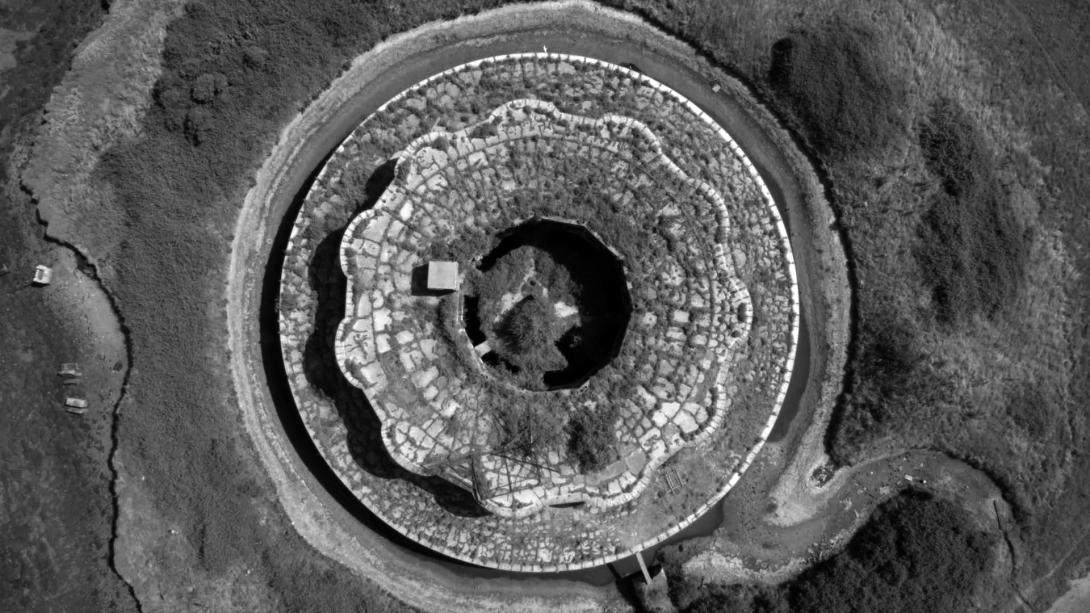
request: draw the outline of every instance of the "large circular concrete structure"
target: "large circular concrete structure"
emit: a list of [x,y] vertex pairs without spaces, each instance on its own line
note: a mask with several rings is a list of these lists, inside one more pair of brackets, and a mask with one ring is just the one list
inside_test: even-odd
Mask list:
[[[783,401],[798,339],[799,303],[792,256],[783,222],[760,176],[727,131],[677,92],[635,71],[586,57],[541,53],[500,56],[463,64],[430,77],[399,94],[366,118],[329,159],[304,199],[285,252],[280,299],[281,346],[293,396],[318,451],[349,489],[375,514],[404,535],[438,552],[483,566],[518,571],[562,571],[600,565],[651,545],[690,525],[735,484],[767,438]],[[610,302],[576,282],[538,244],[504,249],[520,276],[490,300],[487,259],[513,231],[530,223],[565,224],[617,258],[624,286]],[[576,352],[542,357],[541,344],[571,349],[574,329],[610,346],[573,386],[538,386],[511,377],[518,354],[497,370],[504,326],[519,305],[540,304],[523,329],[551,340],[522,347],[561,372]],[[448,292],[435,292],[424,279],[430,264],[451,265]],[[613,320],[613,332],[598,334],[592,322]],[[554,270],[537,285],[534,266]],[[589,460],[579,452],[589,446],[602,452]],[[593,446],[578,438],[595,429]]]

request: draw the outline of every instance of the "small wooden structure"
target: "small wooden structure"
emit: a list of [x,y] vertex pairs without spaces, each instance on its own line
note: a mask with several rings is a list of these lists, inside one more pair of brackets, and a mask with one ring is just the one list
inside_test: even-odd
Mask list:
[[80,409],[86,409],[88,405],[87,401],[85,399],[76,397],[66,397],[64,402],[65,406],[69,408]]
[[452,291],[457,290],[459,286],[458,273],[458,263],[449,261],[430,261],[428,264],[427,279],[427,289],[431,291]]
[[40,286],[48,285],[51,283],[53,272],[51,268],[43,265],[37,265],[35,271],[34,276],[32,280],[32,284]]

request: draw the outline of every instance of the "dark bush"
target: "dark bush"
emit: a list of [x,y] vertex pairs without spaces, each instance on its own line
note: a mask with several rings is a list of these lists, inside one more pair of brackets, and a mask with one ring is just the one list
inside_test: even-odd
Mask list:
[[497,134],[497,129],[495,124],[490,122],[485,122],[473,128],[470,134],[470,138],[488,138]]
[[[995,537],[973,529],[967,514],[950,503],[934,499],[921,492],[907,492],[881,505],[848,544],[845,550],[804,572],[793,580],[778,587],[756,584],[742,584],[699,589],[704,592],[687,608],[686,612],[805,613],[950,613],[969,610],[972,588],[991,563]],[[677,590],[687,589],[683,584]]]
[[221,73],[203,73],[195,79],[190,91],[190,95],[193,101],[202,104],[209,103],[226,91],[228,84],[227,77]]
[[927,117],[918,128],[918,138],[927,168],[940,177],[945,191],[956,197],[987,188],[995,179],[990,156],[971,118],[956,102],[947,98],[940,98],[932,104]]
[[537,346],[553,342],[550,323],[552,317],[552,308],[548,303],[531,296],[521,300],[504,315],[497,329],[498,337],[504,341],[504,345],[509,348],[515,354],[530,352]]
[[926,357],[920,349],[912,323],[887,316],[875,315],[862,320],[859,337],[860,349],[852,371],[849,390],[845,396],[842,410],[834,420],[832,430],[837,442],[833,450],[833,457],[839,461],[848,461],[855,452],[860,441],[874,439],[878,428],[931,411],[950,395],[950,382],[928,367]]
[[759,584],[736,584],[724,586],[711,586],[687,607],[684,613],[788,613],[789,609],[786,601],[776,587]]
[[259,68],[264,67],[269,57],[268,51],[261,47],[257,46],[249,46],[244,49],[243,54],[243,60],[246,65],[253,68]]
[[880,147],[903,130],[906,86],[888,67],[889,54],[875,33],[837,20],[820,30],[799,32],[776,42],[773,47],[768,80],[778,98],[798,121],[814,147],[821,153],[848,154]]
[[544,373],[564,368],[567,362],[564,357],[557,348],[558,323],[551,304],[540,298],[533,296],[526,296],[502,316],[495,330],[497,343],[494,349],[504,360],[526,374],[532,381],[531,385],[538,385]]
[[971,588],[991,563],[993,536],[974,530],[966,513],[950,503],[933,499],[928,494],[909,492],[895,498],[879,507],[867,524],[854,536],[845,551],[805,572],[785,588],[790,611],[824,613],[867,613],[875,611],[937,613],[965,611],[970,607]]
[[201,145],[207,138],[214,126],[214,121],[211,117],[210,112],[203,108],[195,107],[187,111],[184,126],[185,136],[195,145]]
[[933,199],[919,226],[916,256],[926,284],[930,287],[937,318],[944,323],[963,321],[975,315],[993,317],[1012,301],[1020,289],[1029,252],[1029,240],[1006,199],[1000,193],[991,156],[970,117],[954,102],[942,98],[933,105],[927,118],[919,128],[919,141],[927,166],[941,180],[942,190]]
[[571,459],[579,465],[581,471],[589,472],[601,469],[618,458],[615,424],[619,416],[617,407],[611,403],[575,414],[568,423],[568,449]]

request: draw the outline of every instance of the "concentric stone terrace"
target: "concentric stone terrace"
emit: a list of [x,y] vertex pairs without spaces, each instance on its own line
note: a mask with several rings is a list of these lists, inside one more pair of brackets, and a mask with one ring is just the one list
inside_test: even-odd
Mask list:
[[[444,554],[485,566],[520,571],[559,571],[599,565],[644,548],[690,525],[735,484],[767,438],[786,392],[798,334],[798,299],[790,248],[777,208],[755,169],[724,129],[674,91],[636,72],[587,58],[525,53],[476,61],[444,71],[403,92],[366,118],[329,159],[301,206],[285,256],[280,300],[281,342],[292,392],[315,446],[347,487],[374,513],[402,534]],[[541,236],[510,245],[524,228],[556,223],[556,237],[576,227],[584,242],[615,257],[617,286],[595,293],[576,262],[562,262]],[[429,263],[458,264],[451,292],[431,292],[426,281]],[[607,347],[588,358],[579,347]]]
[[[525,516],[549,505],[583,502],[604,507],[632,501],[646,488],[656,468],[682,448],[714,435],[731,403],[726,387],[733,348],[748,332],[751,304],[721,241],[728,235],[726,201],[707,184],[689,178],[663,152],[658,138],[640,122],[613,114],[595,119],[560,112],[550,102],[528,99],[503,104],[482,121],[455,132],[432,132],[416,140],[397,156],[393,180],[375,206],[355,217],[345,231],[339,256],[348,281],[346,313],[337,333],[336,352],[345,377],[365,392],[382,424],[382,439],[393,460],[411,472],[442,477],[473,492],[484,508],[501,516]],[[637,290],[632,308],[637,315],[636,332],[628,336],[614,362],[575,391],[531,393],[500,384],[486,374],[461,323],[463,292],[438,297],[413,286],[413,271],[427,266],[428,253],[459,253],[460,270],[473,270],[484,255],[459,248],[471,240],[465,233],[499,236],[509,221],[500,212],[528,194],[536,198],[517,209],[538,216],[568,216],[619,239],[628,280]],[[589,467],[571,452],[582,414],[605,414],[608,432],[594,443],[612,448],[608,461]],[[559,167],[527,164],[533,154],[572,161],[594,170],[591,175],[559,176]],[[688,367],[641,373],[638,367],[665,355],[689,355]],[[571,178],[588,181],[571,201],[556,194],[573,190]]]

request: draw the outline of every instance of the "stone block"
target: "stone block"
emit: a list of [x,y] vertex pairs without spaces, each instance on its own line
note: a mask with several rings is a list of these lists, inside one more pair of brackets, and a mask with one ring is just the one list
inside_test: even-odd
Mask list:
[[430,261],[428,264],[427,279],[427,289],[434,291],[450,291],[457,290],[459,286],[458,269],[458,263],[447,261]]

